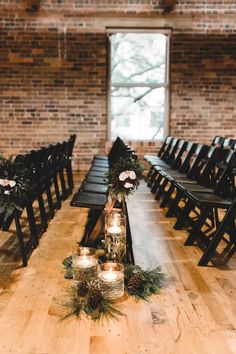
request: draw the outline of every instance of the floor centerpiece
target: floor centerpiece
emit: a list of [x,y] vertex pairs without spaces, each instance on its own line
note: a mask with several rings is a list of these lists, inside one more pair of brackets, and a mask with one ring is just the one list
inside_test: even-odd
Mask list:
[[[151,295],[158,293],[163,284],[164,276],[160,267],[150,270],[144,270],[139,266],[125,262],[126,242],[126,217],[123,213],[126,198],[137,189],[142,177],[143,169],[137,158],[128,157],[119,159],[114,166],[110,168],[107,175],[108,185],[108,201],[105,208],[105,237],[97,248],[91,254],[91,248],[81,247],[78,244],[78,251],[71,256],[64,259],[63,264],[66,271],[65,278],[74,279],[73,286],[69,294],[69,299],[63,303],[66,309],[64,318],[74,315],[80,318],[83,313],[88,316],[93,320],[99,320],[103,318],[116,318],[123,314],[119,307],[119,301],[124,295],[133,297],[137,300],[148,300]],[[121,205],[120,209],[114,208],[117,201]],[[88,276],[91,272],[93,268],[93,276]]]

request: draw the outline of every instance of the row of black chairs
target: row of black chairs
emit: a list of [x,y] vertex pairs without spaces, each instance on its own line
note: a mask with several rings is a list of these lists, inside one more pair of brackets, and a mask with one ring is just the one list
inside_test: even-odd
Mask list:
[[22,164],[22,167],[26,168],[28,172],[29,183],[29,187],[26,193],[19,203],[22,211],[16,210],[11,216],[4,220],[4,215],[2,215],[0,227],[3,231],[7,231],[14,220],[22,258],[23,266],[27,266],[27,260],[33,249],[37,247],[41,235],[47,228],[49,222],[55,214],[56,210],[60,208],[62,201],[66,199],[72,192],[74,185],[72,169],[72,153],[76,137],[75,133],[66,141],[45,147],[38,150],[33,150],[28,153],[16,156],[15,161]]
[[[71,203],[72,206],[86,208],[90,209],[84,235],[81,244],[88,246],[94,246],[99,242],[102,230],[99,220],[104,219],[104,209],[106,205],[108,197],[108,189],[106,175],[110,167],[114,165],[119,158],[123,157],[123,158],[132,156],[133,158],[137,158],[134,151],[118,137],[113,144],[108,155],[109,156],[99,155],[94,156],[89,170],[79,187],[78,192],[74,194]],[[128,251],[127,256],[129,261],[133,262],[132,242],[127,210],[126,204],[124,205],[120,205],[116,204],[115,207],[120,208],[126,208],[122,210],[127,215],[127,247]],[[98,231],[97,232],[97,224],[98,225]]]
[[[195,243],[202,248],[203,254],[198,264],[203,266],[210,262],[208,261],[225,263],[231,258],[235,251],[236,247],[236,229],[235,225],[236,211],[236,188],[235,184],[236,176],[236,140],[228,138],[215,137],[210,145],[199,144],[168,136],[165,140],[157,156],[146,155],[145,158],[151,165],[148,175],[148,185],[155,195],[155,199],[160,201],[160,206],[168,208],[166,216],[171,217],[175,216],[177,218],[174,228],[179,229],[185,228],[190,233],[184,245],[192,245]],[[222,240],[226,243],[219,255],[217,248]]]
[[123,140],[118,137],[113,144],[108,156],[102,155],[98,155],[94,156],[94,157],[89,170],[82,182],[78,191],[74,196],[72,200],[71,205],[81,207],[96,209],[103,209],[106,203],[107,199],[107,195],[106,174],[110,166],[115,163],[118,158],[127,156],[133,153],[132,149],[123,142]]

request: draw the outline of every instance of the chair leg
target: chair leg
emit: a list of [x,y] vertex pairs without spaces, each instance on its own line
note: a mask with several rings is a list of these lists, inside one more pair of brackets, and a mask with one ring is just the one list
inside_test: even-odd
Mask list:
[[49,209],[50,218],[52,218],[54,215],[54,207],[52,197],[50,186],[48,182],[46,182],[46,186],[45,186],[47,197]]
[[2,228],[3,231],[8,231],[12,222],[14,219],[14,215],[10,215],[7,219],[8,220],[3,221]]
[[38,202],[39,206],[40,214],[42,229],[45,230],[47,229],[47,219],[45,209],[44,202],[42,196],[42,192],[38,190],[37,193]]
[[198,237],[198,234],[201,233],[201,229],[204,224],[204,223],[208,216],[209,212],[210,211],[205,208],[202,208],[201,211],[201,215],[198,221],[197,222],[196,226],[192,229],[187,239],[184,244],[186,246],[193,245],[195,241]]
[[69,163],[66,168],[67,175],[69,188],[70,193],[72,193],[74,186],[73,176],[71,162],[70,160]]
[[27,201],[26,203],[26,207],[29,223],[30,232],[33,240],[34,246],[34,248],[36,248],[38,244],[38,241],[37,230],[34,216],[33,209],[32,205],[30,201]]
[[148,180],[147,185],[150,189],[151,188],[153,180],[153,175],[155,171],[154,167],[152,166],[149,171],[148,173],[147,180]]
[[[182,197],[182,192],[181,194],[178,190],[174,199],[171,199],[170,204],[170,206],[168,212],[167,210],[166,217],[171,217],[175,215],[176,215],[176,211],[179,203]],[[173,189],[174,191],[174,187],[173,185]]]
[[188,200],[181,212],[177,219],[176,224],[175,222],[174,229],[177,230],[182,229],[186,223],[186,222],[188,219],[189,214],[191,211],[193,207],[192,202]]
[[[156,193],[155,196],[155,200],[159,200],[162,194],[164,193],[166,185],[167,185],[168,181],[166,178],[165,178],[163,182],[161,183],[163,184],[159,184],[159,188]],[[163,181],[163,176],[162,179]]]
[[218,229],[212,239],[210,243],[200,260],[198,264],[200,266],[206,266],[214,255],[217,247],[219,244],[226,231],[228,226],[233,222],[236,216],[236,198],[225,215]]
[[173,183],[172,183],[169,181],[171,183],[168,190],[167,190],[161,203],[160,206],[162,208],[166,207],[169,203],[170,199],[171,201],[171,196],[174,190],[174,186]]
[[57,208],[60,209],[61,207],[61,200],[59,188],[58,184],[57,175],[54,175],[53,178],[54,187],[56,196],[57,204]]
[[[154,181],[152,185],[151,191],[152,193],[156,193],[156,192],[160,185],[161,179],[162,181],[162,177],[163,176],[159,175],[158,176]],[[158,173],[156,170],[156,177]]]
[[27,256],[24,244],[23,235],[19,219],[19,214],[16,210],[14,213],[14,217],[16,228],[18,240],[21,253],[22,261],[24,267],[27,266]]
[[94,246],[98,240],[104,228],[104,210],[102,209],[96,209],[94,210],[93,210],[88,220],[83,237],[81,243],[82,245],[87,246],[94,247]]
[[232,256],[233,256],[236,251],[236,243],[232,248],[232,244],[230,245],[228,246],[230,246],[229,249],[227,249],[224,253],[223,251],[224,255],[224,263],[227,263]]
[[64,201],[67,197],[67,192],[65,182],[64,173],[63,175],[63,170],[60,170],[59,173],[61,185],[62,191],[62,199],[64,199]]

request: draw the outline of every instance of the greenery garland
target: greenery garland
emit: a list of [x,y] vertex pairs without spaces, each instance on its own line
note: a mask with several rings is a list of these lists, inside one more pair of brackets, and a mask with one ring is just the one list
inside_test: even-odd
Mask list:
[[144,271],[140,266],[135,265],[131,264],[127,264],[125,267],[125,287],[128,294],[133,297],[137,300],[143,300],[147,301],[149,297],[153,294],[158,294],[163,284],[165,279],[165,275],[161,272],[161,267],[159,266],[151,270]]
[[24,167],[22,163],[15,161],[12,156],[8,158],[0,157],[0,214],[4,214],[4,221],[13,213],[15,209],[22,211],[22,207],[21,205],[22,199],[29,186],[29,181],[27,175],[27,171]]
[[[110,300],[106,299],[105,295],[101,293],[97,283],[90,285],[85,280],[78,285],[77,289],[73,288],[69,296],[69,301],[65,302],[64,305],[67,309],[67,313],[62,318],[66,318],[72,315],[76,315],[79,319],[83,312],[93,320],[99,320],[105,318],[116,318],[123,313],[114,305],[114,303]],[[128,295],[134,297],[136,301],[143,300],[147,301],[150,296],[159,292],[163,285],[166,276],[161,272],[161,267],[157,267],[154,269],[145,271],[139,266],[131,264],[124,264],[124,276],[125,290]],[[72,256],[63,259],[63,264],[66,270],[65,278],[72,279],[73,275],[72,268]],[[101,252],[101,249],[96,251]]]
[[97,286],[90,287],[85,285],[85,288],[87,288],[87,292],[83,293],[82,289],[78,288],[79,289],[71,288],[69,295],[69,300],[63,304],[66,309],[66,311],[62,318],[65,319],[69,317],[74,315],[79,318],[84,314],[88,317],[95,321],[98,321],[103,319],[107,319],[111,318],[115,319],[124,314],[117,308],[112,301],[105,298]]
[[112,199],[116,199],[120,202],[137,189],[143,174],[143,167],[138,160],[133,157],[128,157],[126,158],[119,158],[115,163],[109,170],[106,176],[107,178],[108,190],[110,202]]

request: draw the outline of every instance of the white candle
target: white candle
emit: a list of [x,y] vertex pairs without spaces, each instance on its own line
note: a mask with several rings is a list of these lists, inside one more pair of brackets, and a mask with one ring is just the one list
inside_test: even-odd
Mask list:
[[118,234],[122,232],[122,231],[121,227],[117,226],[113,225],[115,226],[110,226],[107,230],[108,233],[113,234]]
[[112,269],[113,268],[109,268],[109,269],[110,270],[101,272],[100,276],[102,280],[104,280],[108,282],[112,282],[118,279],[118,275],[116,271],[115,273]]
[[100,289],[105,298],[112,299],[116,299],[122,297],[124,293],[124,268],[122,264],[111,262],[107,263],[105,263],[100,265],[98,274],[99,284]]
[[93,266],[93,261],[86,256],[82,256],[78,259],[77,264],[77,266],[80,268],[88,268]]
[[81,255],[86,256],[84,255],[89,255],[90,254],[90,250],[86,248],[82,248],[81,251]]

